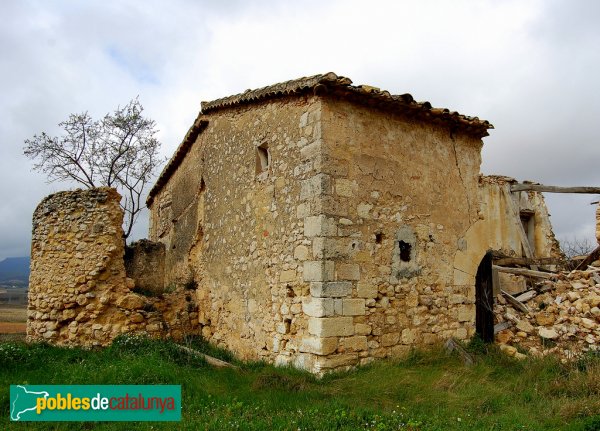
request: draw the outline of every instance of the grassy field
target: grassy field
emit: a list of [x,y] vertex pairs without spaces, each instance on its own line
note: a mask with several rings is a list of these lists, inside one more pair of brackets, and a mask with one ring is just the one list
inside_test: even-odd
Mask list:
[[[518,362],[480,345],[469,347],[477,356],[477,364],[466,368],[460,360],[441,351],[415,352],[403,361],[384,361],[350,372],[329,375],[320,380],[297,370],[276,368],[258,363],[240,365],[240,370],[212,368],[199,359],[175,348],[172,343],[127,337],[119,339],[108,349],[92,351],[8,342],[0,344],[0,401],[3,411],[0,427],[4,429],[74,430],[161,429],[324,430],[348,429],[401,430],[600,430],[600,357],[590,357],[568,366],[551,359]],[[168,423],[9,423],[9,384],[182,384],[182,422],[175,427]],[[200,341],[194,341],[193,347],[231,361],[227,352],[217,351]]]

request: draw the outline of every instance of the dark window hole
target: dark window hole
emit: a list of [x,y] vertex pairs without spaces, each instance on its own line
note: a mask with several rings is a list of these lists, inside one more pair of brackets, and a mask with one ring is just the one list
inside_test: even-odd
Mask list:
[[401,240],[399,242],[400,259],[404,262],[409,262],[411,259],[411,252],[412,246],[411,244]]
[[284,319],[285,331],[287,333],[291,332],[290,331],[291,323],[292,322],[291,319]]
[[380,232],[375,234],[375,240],[376,244],[381,244],[383,240],[384,236],[382,232],[381,234]]

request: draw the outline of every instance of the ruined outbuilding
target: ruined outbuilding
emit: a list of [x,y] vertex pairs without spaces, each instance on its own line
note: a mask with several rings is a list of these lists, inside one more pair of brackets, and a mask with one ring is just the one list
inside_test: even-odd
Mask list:
[[[47,198],[36,211],[32,255],[32,281],[28,337],[72,344],[105,344],[121,332],[152,330],[158,336],[179,336],[183,333],[197,333],[244,358],[292,365],[317,373],[367,363],[377,358],[405,355],[412,347],[435,344],[452,337],[465,340],[493,325],[491,285],[480,276],[487,250],[518,258],[552,258],[559,254],[541,193],[529,190],[515,192],[516,179],[480,176],[482,139],[493,126],[487,121],[432,107],[428,102],[416,102],[410,94],[394,95],[371,86],[354,86],[349,79],[330,73],[278,84],[201,104],[202,110],[150,193],[147,202],[150,212],[150,239],[128,250],[126,266],[123,262],[124,249],[94,218],[96,205],[77,204],[67,195]],[[518,274],[502,273],[496,285],[507,291],[523,282]],[[70,219],[60,218],[62,200],[71,208]],[[55,256],[64,260],[54,272]]]
[[488,134],[489,122],[417,102],[408,94],[397,96],[370,86],[353,86],[349,79],[330,73],[279,84],[202,104],[202,110],[147,198],[151,213],[150,240],[165,244],[165,286],[196,282],[201,332],[208,339],[230,349],[242,357],[291,364],[317,372],[369,362],[374,358],[403,355],[414,345],[428,345],[450,338],[469,339],[476,331],[475,274],[486,251],[491,248],[520,257],[535,250],[537,256],[548,256],[556,249],[542,197],[537,193],[510,193],[511,179],[480,176],[482,138]]

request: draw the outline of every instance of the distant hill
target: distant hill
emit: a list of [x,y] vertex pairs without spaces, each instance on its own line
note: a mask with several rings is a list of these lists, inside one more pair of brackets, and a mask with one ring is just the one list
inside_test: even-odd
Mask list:
[[4,282],[14,280],[18,280],[23,282],[27,285],[29,277],[29,273],[30,257],[15,257],[13,258],[7,258],[0,262],[0,282]]

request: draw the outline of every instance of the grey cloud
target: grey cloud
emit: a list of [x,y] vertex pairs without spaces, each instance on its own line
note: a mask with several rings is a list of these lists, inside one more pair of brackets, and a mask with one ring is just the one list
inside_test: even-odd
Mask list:
[[[600,41],[600,3],[593,1],[563,2],[480,1],[378,2],[367,7],[358,0],[319,2],[226,1],[220,2],[178,0],[170,2],[0,2],[0,16],[4,17],[0,32],[0,87],[3,96],[0,100],[0,217],[0,259],[29,253],[30,220],[34,207],[47,193],[63,188],[60,184],[46,185],[42,176],[30,172],[31,164],[21,154],[23,140],[41,131],[57,133],[57,123],[73,112],[87,111],[97,118],[139,94],[148,114],[159,123],[164,155],[171,155],[198,112],[201,101],[292,78],[331,70],[349,76],[357,83],[376,85],[396,93],[410,92],[418,99],[492,121],[496,127],[484,141],[482,171],[559,185],[600,185],[600,173],[596,166],[600,156],[597,127],[600,110],[600,56],[597,49]],[[554,225],[559,237],[593,236],[593,207],[588,203],[597,196],[547,196]],[[144,236],[148,221],[137,226],[135,236]]]

